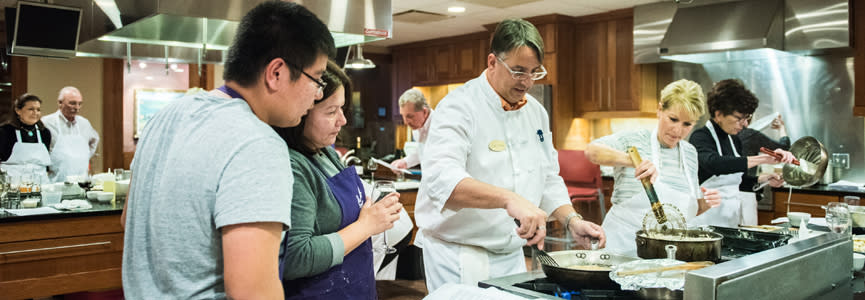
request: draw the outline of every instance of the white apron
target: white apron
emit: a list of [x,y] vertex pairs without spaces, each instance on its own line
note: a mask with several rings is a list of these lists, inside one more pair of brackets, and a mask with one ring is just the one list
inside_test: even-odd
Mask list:
[[[635,233],[642,228],[642,222],[645,215],[651,211],[650,203],[644,190],[623,202],[614,204],[604,219],[602,226],[606,235],[606,250],[632,257],[637,257]],[[658,177],[653,185],[661,202],[675,205],[685,217],[687,221],[695,216],[698,210],[696,184],[692,182],[693,173],[685,169],[684,154],[681,144],[677,145],[679,152],[679,162],[683,173],[691,190],[687,194],[673,189],[661,183],[661,170],[660,145],[657,139],[658,133],[656,128],[652,131],[651,142],[652,154],[651,159],[658,173]]]
[[80,135],[80,130],[76,124],[77,134],[61,134],[56,137],[56,141],[50,154],[52,164],[51,169],[52,173],[51,182],[64,182],[67,176],[74,175],[84,175],[88,173],[88,169],[90,156],[90,150],[88,142],[86,138]]
[[15,130],[17,141],[13,146],[10,157],[4,162],[0,163],[0,166],[6,171],[8,175],[18,178],[23,175],[28,175],[32,174],[34,181],[38,181],[39,184],[45,184],[49,183],[46,169],[51,163],[51,159],[48,151],[42,140],[41,133],[36,125],[37,143],[24,143],[19,130]]
[[416,239],[423,238],[424,247],[422,252],[424,262],[436,262],[435,264],[425,263],[424,267],[426,286],[430,294],[446,283],[459,283],[477,287],[478,282],[491,278],[490,273],[498,277],[527,272],[525,258],[521,248],[506,254],[497,254],[480,247],[468,245],[451,243],[426,235],[422,236],[418,235]]
[[[718,189],[721,197],[721,202],[720,206],[710,209],[694,219],[694,225],[709,225],[727,227],[736,227],[740,224],[742,212],[741,210],[742,202],[740,198],[739,186],[744,172],[737,172],[735,173],[720,175],[714,175],[705,181],[701,186],[707,188]],[[711,121],[707,121],[706,125],[715,142],[719,155],[723,155],[720,143]],[[729,142],[734,155],[739,158],[740,156],[736,150],[732,138],[728,135]],[[753,205],[756,209],[756,200]]]

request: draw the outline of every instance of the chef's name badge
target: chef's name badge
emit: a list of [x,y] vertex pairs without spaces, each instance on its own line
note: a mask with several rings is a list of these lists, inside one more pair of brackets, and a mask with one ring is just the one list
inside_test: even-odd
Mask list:
[[500,140],[492,140],[488,145],[489,150],[496,152],[501,152],[505,150],[506,149],[506,145],[504,141]]

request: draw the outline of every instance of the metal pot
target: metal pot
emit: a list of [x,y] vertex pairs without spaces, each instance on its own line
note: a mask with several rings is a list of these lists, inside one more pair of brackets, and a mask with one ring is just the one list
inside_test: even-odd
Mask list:
[[672,229],[665,233],[663,237],[657,237],[654,233],[651,238],[645,231],[641,230],[636,232],[636,237],[637,253],[639,257],[648,259],[659,258],[666,258],[667,254],[665,248],[668,244],[677,246],[676,259],[687,262],[698,261],[707,261],[720,262],[721,256],[721,243],[723,236],[717,233],[700,230],[690,230]]
[[560,285],[566,288],[575,290],[584,288],[601,289],[620,289],[619,285],[610,279],[609,270],[582,270],[571,268],[575,266],[600,265],[609,267],[630,261],[637,260],[638,258],[613,254],[600,250],[568,250],[547,253],[560,265],[558,267],[541,263],[541,267],[547,278]]

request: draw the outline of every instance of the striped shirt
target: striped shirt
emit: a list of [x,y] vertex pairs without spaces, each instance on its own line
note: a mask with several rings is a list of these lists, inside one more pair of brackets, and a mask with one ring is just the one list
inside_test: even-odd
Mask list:
[[[687,176],[691,176],[690,182],[694,187],[689,186],[688,181],[682,173],[678,148],[666,148],[662,143],[660,150],[661,167],[659,169],[659,182],[673,189],[684,193],[693,194],[698,183],[697,173],[698,165],[696,148],[683,139],[679,144],[683,147],[685,170],[687,170]],[[658,138],[651,136],[651,130],[629,130],[620,132],[594,140],[592,143],[599,143],[624,152],[630,146],[635,146],[643,160],[652,160],[651,138]],[[616,166],[614,170],[614,190],[611,200],[613,205],[621,203],[640,193],[644,193],[642,185],[634,176],[634,167],[624,167]],[[657,163],[653,161],[658,168]]]

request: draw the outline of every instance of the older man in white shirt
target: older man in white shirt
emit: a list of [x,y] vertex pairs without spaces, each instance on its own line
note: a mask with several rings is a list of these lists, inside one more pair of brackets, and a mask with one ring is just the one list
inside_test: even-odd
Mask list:
[[65,181],[67,176],[88,174],[89,160],[95,154],[99,140],[98,134],[87,119],[78,114],[83,103],[83,97],[78,89],[69,85],[60,90],[58,98],[59,110],[40,119],[51,132],[52,137],[50,153],[52,164],[49,169],[50,179],[54,182]]
[[405,124],[413,130],[413,136],[418,145],[417,150],[411,153],[407,153],[407,157],[396,160],[391,164],[396,168],[392,170],[394,173],[401,172],[399,169],[407,169],[419,165],[423,147],[429,131],[431,116],[433,111],[421,91],[414,89],[409,89],[402,94],[399,99],[400,114],[402,115]]

